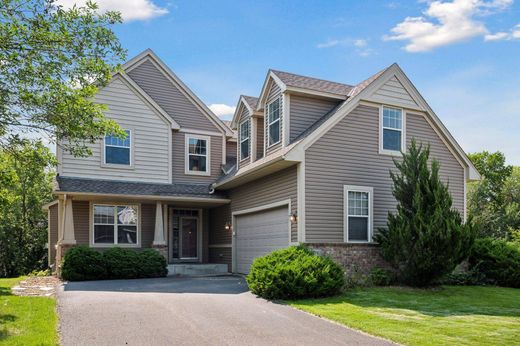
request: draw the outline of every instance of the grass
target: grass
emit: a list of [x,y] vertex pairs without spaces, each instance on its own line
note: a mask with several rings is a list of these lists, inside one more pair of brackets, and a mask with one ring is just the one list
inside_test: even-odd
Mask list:
[[23,277],[18,278],[0,279],[0,345],[58,345],[56,305],[55,299],[47,297],[30,297],[16,296],[11,294],[11,287],[17,284]]
[[294,307],[329,319],[362,331],[407,345],[520,345],[520,289],[492,287],[460,286],[447,286],[435,289],[418,289],[395,287],[383,287],[356,289],[337,297],[303,300],[288,302]]

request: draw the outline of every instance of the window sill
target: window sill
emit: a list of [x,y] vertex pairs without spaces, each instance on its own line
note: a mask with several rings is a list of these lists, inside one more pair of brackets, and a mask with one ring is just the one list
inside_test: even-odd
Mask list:
[[396,151],[380,149],[379,152],[380,155],[390,156],[397,157],[403,157],[402,152],[398,151]]
[[130,170],[134,170],[135,169],[133,165],[115,164],[111,164],[101,163],[101,168],[114,169]]
[[278,140],[280,141],[274,143],[267,146],[266,150],[267,150],[281,143],[281,140]]
[[209,172],[193,171],[185,171],[185,175],[200,176],[209,176],[212,174],[208,171]]
[[130,248],[139,248],[141,247],[140,244],[90,244],[90,247],[93,248],[109,248],[113,247]]

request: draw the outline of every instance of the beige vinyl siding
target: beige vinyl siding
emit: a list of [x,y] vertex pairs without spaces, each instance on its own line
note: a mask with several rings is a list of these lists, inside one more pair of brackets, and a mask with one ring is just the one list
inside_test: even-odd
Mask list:
[[259,159],[263,157],[264,151],[264,118],[256,118],[255,120],[257,123],[257,130],[256,137],[257,135],[256,144],[256,159]]
[[[387,213],[395,211],[396,202],[391,193],[392,183],[388,172],[395,169],[391,156],[379,154],[379,108],[360,105],[305,151],[306,242],[343,242],[343,185],[353,185],[373,187],[373,220],[374,232],[381,227],[386,227]],[[443,181],[450,182],[450,189],[454,202],[454,206],[463,214],[464,202],[464,170],[455,158],[423,117],[418,115],[407,114],[406,125],[407,141],[408,145],[413,137],[431,145],[431,157],[437,158],[441,164],[440,174]]]
[[235,158],[236,160],[237,154],[237,142],[227,141],[226,144],[226,157],[229,158]]
[[104,166],[103,139],[87,146],[92,150],[92,155],[88,157],[75,157],[64,150],[61,161],[61,175],[89,178],[143,181],[169,183],[169,138],[170,126],[119,78],[116,77],[109,85],[101,89],[95,97],[95,101],[107,105],[108,109],[105,113],[107,118],[115,120],[122,128],[131,130],[131,145],[133,150],[132,159],[132,167],[124,166],[120,168]]
[[[238,167],[239,168],[245,167],[251,163],[251,152],[252,132],[251,134],[252,125],[250,120],[251,116],[249,112],[246,107],[242,105],[242,111],[239,118],[238,122],[237,137],[237,156],[239,164]],[[240,133],[240,125],[245,121],[249,121],[249,126],[250,132],[249,136],[248,157],[242,160],[241,161],[240,148],[240,140],[241,142]]]
[[141,204],[140,214],[141,220],[140,219],[141,235],[141,248],[147,248],[152,247],[154,237],[155,229],[155,222],[156,204]]
[[90,243],[89,239],[90,215],[90,206],[88,201],[73,201],[72,205],[73,209],[74,230],[75,234],[76,243],[79,245],[89,245]]
[[290,102],[290,142],[292,142],[295,138],[335,107],[339,103],[336,101],[295,95],[291,95]]
[[213,123],[191,99],[176,85],[162,73],[156,67],[151,61],[147,60],[130,71],[128,75],[163,109],[183,128],[188,128],[201,130],[222,132],[222,130],[216,127]]
[[[297,213],[297,178],[296,167],[294,166],[261,178],[241,186],[229,191],[229,195],[231,199],[231,208],[233,212],[258,207],[288,199],[291,199],[291,213]],[[297,241],[297,224],[291,224],[291,241]]]
[[222,137],[218,136],[210,136],[210,171],[211,175],[209,176],[193,175],[185,174],[186,157],[185,150],[186,137],[189,133],[175,132],[174,130],[172,137],[172,152],[173,178],[172,176],[173,183],[187,182],[188,183],[206,183],[208,184],[213,182],[221,175],[222,151],[223,146]]
[[211,209],[208,211],[209,215],[209,245],[216,245],[231,244],[231,236],[232,230],[226,230],[225,227],[226,222],[231,222],[231,208],[229,204],[223,206]]
[[48,222],[49,231],[48,240],[48,265],[50,266],[55,264],[56,260],[56,246],[58,239],[58,205],[57,203],[49,207],[48,216],[49,217]]
[[371,99],[373,99],[383,103],[389,103],[391,104],[396,102],[402,105],[413,107],[418,107],[414,100],[412,98],[398,79],[394,76],[390,79],[381,87],[374,93]]
[[[282,95],[281,90],[278,84],[273,81],[272,80],[264,108],[265,110],[264,120],[266,156],[274,152],[282,147],[284,133],[283,128],[284,115],[283,112],[283,99]],[[280,122],[279,121],[280,131],[280,141],[276,144],[268,147],[268,122],[268,104],[277,98],[279,98]]]

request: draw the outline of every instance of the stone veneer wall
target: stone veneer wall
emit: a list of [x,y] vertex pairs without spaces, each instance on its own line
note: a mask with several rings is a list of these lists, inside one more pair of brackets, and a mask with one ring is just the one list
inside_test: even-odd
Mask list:
[[328,256],[330,257],[344,268],[347,274],[351,274],[354,270],[366,275],[369,274],[371,269],[375,267],[379,267],[391,270],[390,265],[382,258],[379,245],[373,244],[348,244],[314,243],[307,244],[307,246],[318,254]]

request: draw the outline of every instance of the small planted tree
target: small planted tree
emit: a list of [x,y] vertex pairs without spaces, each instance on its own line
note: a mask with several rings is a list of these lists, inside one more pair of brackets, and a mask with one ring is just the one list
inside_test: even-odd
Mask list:
[[395,214],[389,213],[388,217],[387,228],[381,229],[374,239],[381,245],[383,256],[397,271],[399,277],[404,283],[414,286],[427,286],[444,275],[449,273],[462,261],[467,258],[474,239],[473,231],[470,223],[464,224],[458,211],[452,208],[452,199],[447,186],[439,178],[439,162],[434,159],[431,163],[431,170],[428,166],[429,146],[424,148],[413,139],[407,153],[403,153],[402,160],[393,160],[399,173],[390,173],[393,183],[393,194],[397,201],[397,210]]

